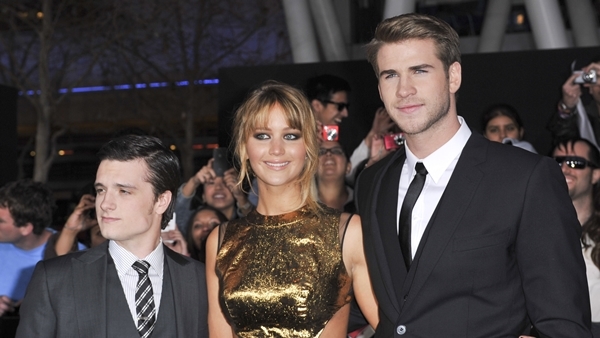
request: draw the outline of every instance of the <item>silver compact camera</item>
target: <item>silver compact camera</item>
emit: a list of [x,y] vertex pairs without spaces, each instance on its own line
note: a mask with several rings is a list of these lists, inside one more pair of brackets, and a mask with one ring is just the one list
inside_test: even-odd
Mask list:
[[594,83],[594,85],[597,81],[597,75],[596,71],[593,69],[588,72],[579,71],[575,71],[574,74],[578,74],[579,75],[575,78],[574,83],[579,84]]

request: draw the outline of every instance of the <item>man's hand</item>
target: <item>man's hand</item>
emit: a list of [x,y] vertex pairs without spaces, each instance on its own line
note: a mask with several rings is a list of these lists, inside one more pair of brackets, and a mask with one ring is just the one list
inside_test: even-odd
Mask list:
[[395,124],[396,123],[392,120],[384,107],[379,107],[375,114],[371,129],[365,139],[365,141],[368,147],[371,148],[371,142],[375,136],[381,136],[388,133]]
[[[562,86],[562,102],[569,108],[574,108],[577,104],[582,94],[581,85],[574,82],[575,78],[581,75],[579,74],[573,73]],[[587,73],[593,70],[597,73],[597,76],[600,76],[600,63],[594,63],[594,62],[581,69],[581,71]],[[592,86],[600,85],[598,81],[595,83],[584,83],[582,86],[588,88]]]
[[95,197],[90,194],[84,194],[81,198],[79,202],[65,224],[63,228],[76,233],[89,229],[98,223],[96,219],[90,218],[86,212],[94,208],[95,208]]
[[378,135],[374,135],[371,139],[370,146],[370,155],[368,161],[365,166],[366,167],[370,166],[383,158],[388,155],[392,151],[385,149],[385,143],[383,137]]
[[3,295],[1,296],[0,297],[0,316],[2,316],[7,313],[9,312],[13,312],[14,311],[17,304],[11,300],[8,296]]
[[581,88],[579,84],[574,83],[575,78],[579,75],[573,73],[562,86],[562,101],[567,107],[572,108],[576,106],[579,99],[582,93]]

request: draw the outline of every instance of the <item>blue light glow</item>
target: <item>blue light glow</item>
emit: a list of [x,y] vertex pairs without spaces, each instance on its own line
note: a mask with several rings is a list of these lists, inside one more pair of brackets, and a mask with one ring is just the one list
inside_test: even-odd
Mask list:
[[[77,87],[71,89],[65,88],[58,89],[58,94],[65,94],[69,92],[74,93],[99,92],[103,91],[120,90],[142,89],[147,88],[161,88],[170,86],[172,84],[168,82],[153,82],[149,83],[125,84],[110,86],[99,86]],[[192,84],[197,85],[215,85],[219,83],[219,79],[203,79],[190,81],[186,80],[174,82],[174,86],[188,86]],[[39,90],[28,90],[23,94],[23,91],[19,91],[19,96],[24,94],[29,96],[38,95],[42,92]]]

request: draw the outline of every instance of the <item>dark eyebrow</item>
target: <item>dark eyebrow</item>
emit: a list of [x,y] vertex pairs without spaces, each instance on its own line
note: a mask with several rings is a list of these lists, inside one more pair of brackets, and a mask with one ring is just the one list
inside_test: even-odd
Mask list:
[[[134,185],[126,184],[120,184],[118,183],[114,185],[119,188],[137,189]],[[104,184],[97,182],[99,183],[95,183],[94,187],[98,188],[101,187],[105,187]]]
[[[409,67],[409,70],[416,71],[414,70],[419,70],[427,68],[434,68],[432,65],[428,64],[419,64],[421,65],[417,65]],[[396,70],[390,69],[389,70],[385,70],[381,71],[379,75],[380,77],[384,75],[397,74]]]
[[137,189],[134,185],[126,184],[121,184],[118,183],[114,185],[118,187],[120,188],[135,189]]
[[380,77],[384,75],[394,74],[398,73],[394,70],[390,70],[392,69],[388,70],[384,70],[379,73],[379,75]]
[[428,64],[419,64],[421,65],[417,65],[409,67],[410,70],[420,70],[426,68],[433,68],[433,66]]

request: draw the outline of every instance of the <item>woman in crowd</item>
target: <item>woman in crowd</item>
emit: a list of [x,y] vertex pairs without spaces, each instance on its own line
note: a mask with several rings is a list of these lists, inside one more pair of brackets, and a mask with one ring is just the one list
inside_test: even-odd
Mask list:
[[244,218],[225,223],[210,233],[207,245],[207,285],[209,297],[209,332],[211,337],[345,337],[349,311],[350,290],[353,283],[356,297],[370,323],[376,327],[378,318],[362,247],[361,225],[359,217],[331,209],[317,202],[314,177],[318,164],[319,144],[315,119],[307,100],[299,90],[284,84],[270,81],[253,91],[236,113],[234,123],[234,153],[240,164],[240,184],[256,176],[259,192],[257,207]]
[[482,116],[482,125],[483,135],[491,141],[514,145],[535,153],[537,153],[530,143],[523,140],[524,132],[525,132],[521,118],[515,108],[507,104],[496,104],[489,107]]
[[205,263],[205,248],[206,240],[211,230],[228,220],[226,216],[217,209],[207,204],[203,204],[193,211],[190,217],[189,223],[187,227],[187,233],[186,238],[189,250],[190,257]]

